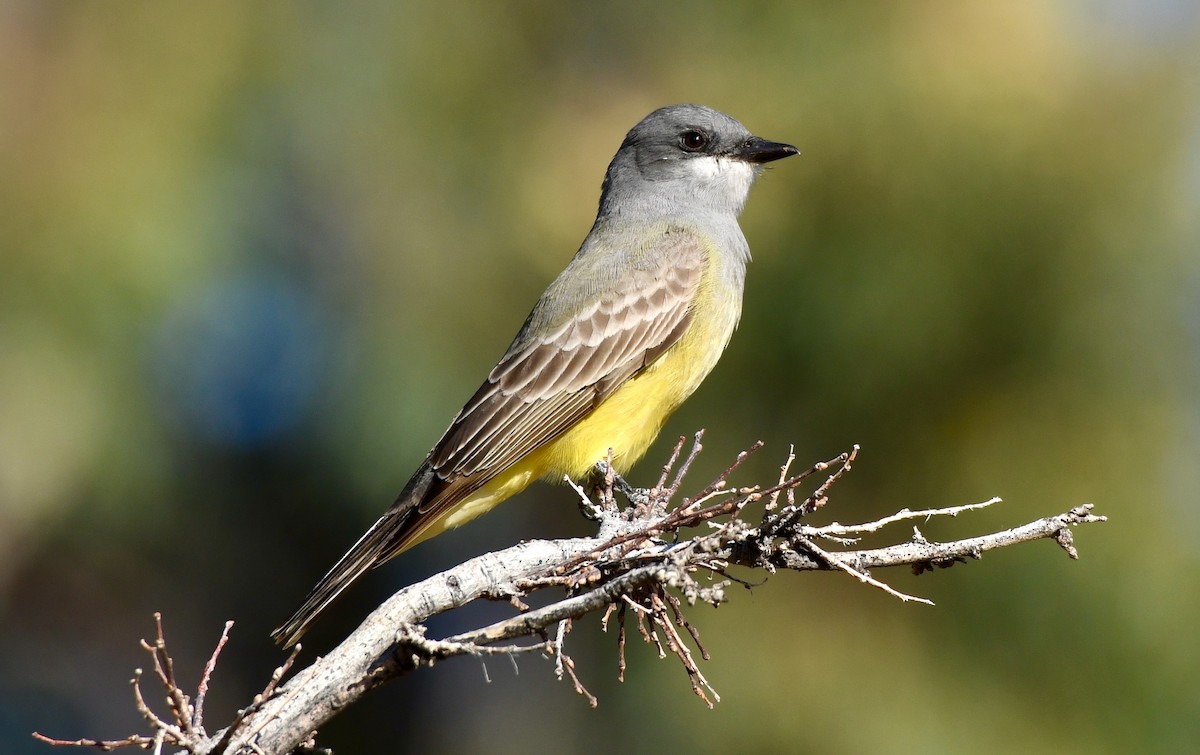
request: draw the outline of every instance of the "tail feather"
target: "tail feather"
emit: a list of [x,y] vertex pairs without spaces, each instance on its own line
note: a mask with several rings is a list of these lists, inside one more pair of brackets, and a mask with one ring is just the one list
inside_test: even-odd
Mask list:
[[340,595],[343,591],[359,579],[366,571],[400,552],[412,544],[413,526],[418,507],[429,490],[435,475],[426,463],[413,477],[395,502],[327,573],[310,592],[302,604],[287,621],[272,632],[274,641],[286,648],[295,644],[308,630],[311,625]]
[[388,528],[386,520],[390,517],[385,514],[335,565],[310,592],[302,604],[286,622],[272,632],[272,639],[286,648],[295,644],[315,620],[339,595],[365,572],[377,563]]

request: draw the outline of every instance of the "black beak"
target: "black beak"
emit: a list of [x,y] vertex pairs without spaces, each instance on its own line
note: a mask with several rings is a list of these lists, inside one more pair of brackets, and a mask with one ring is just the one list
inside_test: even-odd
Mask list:
[[757,137],[753,137],[733,150],[732,156],[751,163],[760,164],[777,160],[794,155],[799,154],[799,150],[794,146],[783,143],[768,141]]

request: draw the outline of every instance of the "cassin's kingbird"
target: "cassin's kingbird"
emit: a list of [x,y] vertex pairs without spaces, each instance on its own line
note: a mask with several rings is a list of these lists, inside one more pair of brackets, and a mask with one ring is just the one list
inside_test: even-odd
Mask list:
[[386,512],[319,582],[296,613],[272,634],[276,641],[290,647],[304,634],[314,619],[348,586],[365,572],[421,541],[475,518],[539,479],[583,478],[611,449],[613,466],[622,471],[643,455],[668,417],[698,386],[719,359],[739,320],[749,247],[736,220],[762,164],[799,153],[795,147],[754,137],[738,120],[704,106],[675,105],[652,112],[629,132],[605,173],[596,221],[573,260],[542,295],[509,347]]

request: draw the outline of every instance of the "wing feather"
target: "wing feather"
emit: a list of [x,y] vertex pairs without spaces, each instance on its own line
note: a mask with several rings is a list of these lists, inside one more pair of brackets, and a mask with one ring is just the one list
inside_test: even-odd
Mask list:
[[[705,253],[702,243],[689,233],[671,233],[662,237],[654,266],[629,270],[620,286],[602,294],[558,327],[531,341],[519,337],[429,455],[432,467],[447,486],[427,502],[437,509],[438,498],[449,507],[500,471],[567,430],[619,386],[645,368],[682,337],[691,319],[691,309],[703,272]],[[481,477],[477,485],[460,478]]]

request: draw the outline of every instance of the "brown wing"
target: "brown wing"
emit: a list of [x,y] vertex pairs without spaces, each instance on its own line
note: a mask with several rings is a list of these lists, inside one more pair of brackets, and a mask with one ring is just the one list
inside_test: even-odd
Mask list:
[[613,391],[651,363],[682,336],[691,320],[691,307],[703,271],[704,249],[691,234],[670,234],[670,251],[655,267],[627,271],[620,285],[597,296],[566,322],[536,337],[517,339],[430,454],[431,467],[446,485],[417,510],[422,514],[451,506],[536,448],[552,440],[586,416]]

